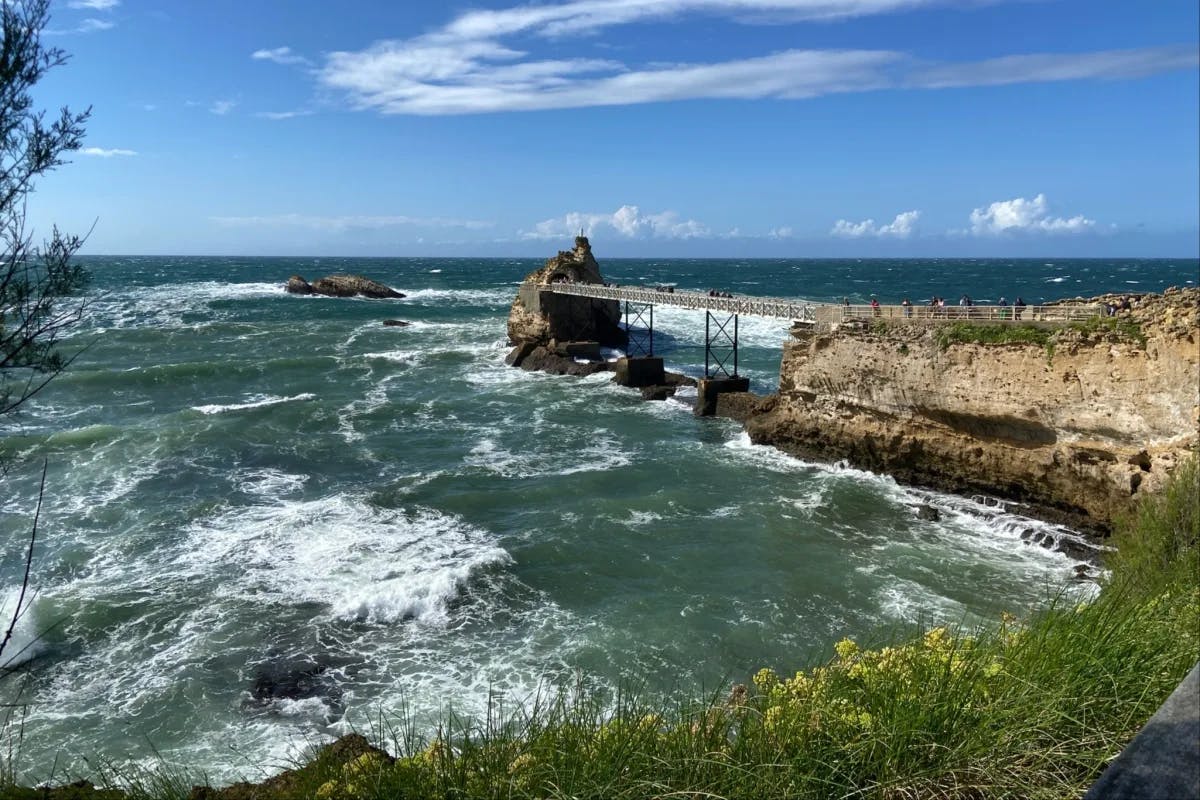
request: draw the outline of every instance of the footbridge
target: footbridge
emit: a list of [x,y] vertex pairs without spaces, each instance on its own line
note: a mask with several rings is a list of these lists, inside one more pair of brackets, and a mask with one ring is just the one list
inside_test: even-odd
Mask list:
[[762,296],[735,296],[719,292],[676,291],[673,287],[620,286],[560,281],[546,284],[524,283],[521,287],[522,296],[546,293],[621,303],[628,337],[626,369],[649,367],[647,376],[627,375],[630,386],[653,382],[653,376],[662,377],[661,359],[654,356],[654,306],[661,305],[705,311],[705,379],[700,387],[703,402],[706,382],[714,393],[748,390],[748,380],[738,375],[739,315],[791,320],[795,325],[828,330],[844,324],[864,326],[873,324],[930,326],[947,324],[988,325],[1032,325],[1038,327],[1059,327],[1068,323],[1089,320],[1114,311],[1098,304],[1006,305],[935,306],[899,305],[851,305]]

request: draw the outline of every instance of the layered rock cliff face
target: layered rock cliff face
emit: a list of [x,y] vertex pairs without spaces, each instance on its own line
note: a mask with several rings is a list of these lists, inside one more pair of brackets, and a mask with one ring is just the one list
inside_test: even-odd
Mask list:
[[511,344],[518,345],[528,344],[550,346],[552,341],[595,341],[604,346],[623,347],[627,340],[620,326],[620,307],[618,302],[537,292],[536,286],[565,281],[577,283],[603,284],[603,278],[587,237],[576,237],[574,251],[561,251],[541,268],[528,276],[510,311],[508,322],[508,336]]
[[743,414],[751,438],[803,457],[847,461],[864,468],[891,474],[903,481],[963,493],[983,493],[1026,503],[1033,512],[1102,531],[1142,493],[1154,490],[1187,450],[1196,448],[1200,403],[1200,349],[1198,341],[1200,289],[1187,289],[1138,299],[1133,309],[1108,319],[1060,330],[1043,343],[979,343],[986,335],[947,336],[947,329],[912,325],[844,327],[829,333],[797,333],[784,347],[779,392]]

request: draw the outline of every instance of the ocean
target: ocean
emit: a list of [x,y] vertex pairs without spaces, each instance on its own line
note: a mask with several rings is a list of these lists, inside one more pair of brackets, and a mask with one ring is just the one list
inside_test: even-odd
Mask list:
[[[403,259],[90,257],[89,311],[64,345],[78,359],[17,417],[0,421],[0,536],[4,546],[0,582],[7,612],[15,604],[43,458],[49,467],[34,566],[36,597],[4,654],[31,666],[16,771],[26,779],[85,774],[97,763],[181,764],[217,783],[262,775],[305,747],[407,712],[421,727],[448,711],[481,716],[492,694],[517,702],[581,677],[599,692],[631,684],[653,696],[717,691],[767,665],[785,673],[827,656],[842,636],[872,641],[920,623],[988,624],[1004,611],[1027,612],[1061,591],[1086,595],[1067,556],[1021,541],[1027,528],[1071,535],[988,502],[914,489],[847,466],[807,463],[750,443],[737,423],[692,417],[689,395],[654,404],[598,375],[580,380],[506,368],[506,316],[520,280],[542,263],[534,259]],[[925,302],[931,295],[1028,302],[1195,284],[1198,268],[1192,260],[599,260],[607,281],[831,301]],[[672,370],[702,373],[704,314],[658,307],[655,346]],[[758,393],[774,390],[787,322],[742,318],[740,367]],[[334,272],[360,273],[406,292],[402,301],[287,296],[282,285],[292,273],[312,279]],[[920,521],[913,511],[924,502],[941,509],[940,522]]]

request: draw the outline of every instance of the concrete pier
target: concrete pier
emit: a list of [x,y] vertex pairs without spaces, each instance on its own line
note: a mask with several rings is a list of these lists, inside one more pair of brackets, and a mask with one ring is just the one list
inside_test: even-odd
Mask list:
[[614,381],[620,385],[633,388],[639,388],[666,384],[663,359],[658,357],[623,357],[616,362]]
[[726,393],[741,392],[749,392],[749,378],[739,377],[722,377],[720,378],[704,378],[699,381],[697,391],[697,399],[694,411],[695,416],[713,416],[716,412],[718,395]]

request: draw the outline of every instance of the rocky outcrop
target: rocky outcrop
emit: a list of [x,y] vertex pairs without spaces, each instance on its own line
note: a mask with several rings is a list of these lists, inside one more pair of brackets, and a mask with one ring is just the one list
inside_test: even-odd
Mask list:
[[537,289],[558,282],[600,284],[604,282],[587,237],[576,237],[574,251],[561,251],[541,268],[527,276],[511,308],[508,321],[508,339],[513,346],[525,344],[548,345],[552,342],[593,341],[607,347],[624,347],[627,338],[620,324],[620,307],[618,302],[541,292]]
[[371,298],[404,298],[405,295],[385,285],[361,276],[337,274],[324,277],[310,283],[300,276],[290,276],[286,286],[286,292],[304,295],[314,294],[337,297],[346,297],[361,296]]
[[744,420],[751,438],[803,457],[846,461],[914,483],[960,493],[983,493],[1025,503],[1030,511],[1087,528],[1105,529],[1114,517],[1130,508],[1142,492],[1153,491],[1187,451],[1196,447],[1200,408],[1200,351],[1198,345],[1200,289],[1185,289],[1137,298],[1132,309],[1114,317],[1060,330],[1045,344],[946,343],[937,329],[903,325],[843,328],[832,332],[796,332],[784,348],[778,395],[753,403]]

